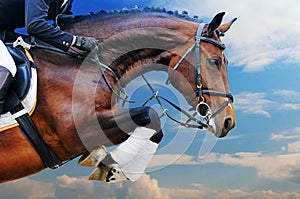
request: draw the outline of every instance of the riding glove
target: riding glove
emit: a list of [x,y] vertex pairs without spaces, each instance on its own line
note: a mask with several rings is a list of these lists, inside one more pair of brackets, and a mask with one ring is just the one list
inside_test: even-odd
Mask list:
[[74,46],[79,49],[84,51],[91,52],[93,50],[94,50],[98,51],[99,49],[99,43],[95,38],[91,37],[76,37],[76,41]]

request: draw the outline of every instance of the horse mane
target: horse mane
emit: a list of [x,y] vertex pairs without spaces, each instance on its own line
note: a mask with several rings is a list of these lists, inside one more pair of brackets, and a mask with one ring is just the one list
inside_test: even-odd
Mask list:
[[[134,8],[129,10],[127,9],[108,11],[102,10],[96,13],[92,12],[85,15],[65,16],[59,17],[58,24],[62,29],[69,28],[75,25],[89,21],[103,20],[121,16],[122,17],[133,16],[141,14],[142,15],[148,14],[150,15],[168,17],[172,18],[173,17],[184,20],[199,23],[203,22],[196,16],[191,17],[186,10],[181,13],[177,10],[173,11],[169,11],[164,8],[145,7],[147,8],[139,9]],[[131,68],[131,66],[138,62],[143,65],[147,65],[153,63],[154,58],[159,64],[156,66],[160,69],[157,70],[162,70],[161,66],[160,64],[169,65],[168,60],[165,60],[158,56],[161,54],[162,50],[156,49],[146,49],[140,49],[130,52],[129,52],[115,60],[111,64],[108,60],[108,63],[105,62],[105,57],[108,57],[110,60],[110,56],[105,56],[105,52],[101,53],[103,54],[102,61],[107,64],[109,64],[116,74],[123,73]],[[146,70],[150,67],[144,67],[142,68],[137,68],[134,70],[138,70],[131,73],[142,73],[139,70],[143,70],[143,72],[147,72]],[[129,78],[125,78],[128,82],[122,82],[126,84],[133,79],[132,77],[127,77]],[[119,67],[113,67],[117,65]]]
[[116,15],[125,14],[149,13],[158,14],[163,14],[175,17],[189,21],[200,23],[203,21],[201,20],[200,20],[198,16],[192,16],[194,17],[189,16],[188,12],[184,11],[180,14],[178,10],[173,11],[169,10],[167,10],[164,8],[146,7],[142,9],[137,8],[131,9],[130,10],[125,8],[121,10],[114,10],[110,11],[100,10],[101,11],[95,13],[93,12],[88,13],[90,14],[83,15],[79,15],[63,17],[60,17],[58,22],[60,27],[64,27],[64,26],[90,19],[95,19],[103,17],[112,17]]

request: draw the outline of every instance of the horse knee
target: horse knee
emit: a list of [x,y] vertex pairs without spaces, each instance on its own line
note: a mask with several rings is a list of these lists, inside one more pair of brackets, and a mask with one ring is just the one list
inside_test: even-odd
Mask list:
[[150,141],[157,143],[157,144],[160,143],[160,142],[162,139],[164,135],[163,134],[162,130],[159,131],[153,135],[150,139]]
[[148,114],[150,119],[149,120],[149,124],[145,127],[153,129],[157,131],[161,131],[161,125],[160,118],[156,111],[153,108],[149,107],[149,110]]
[[155,129],[153,130],[160,131],[161,129],[161,125],[160,118],[156,111],[153,108],[149,107],[139,107],[141,108],[136,108],[130,109],[130,114],[131,118],[137,126],[142,126],[148,128]]

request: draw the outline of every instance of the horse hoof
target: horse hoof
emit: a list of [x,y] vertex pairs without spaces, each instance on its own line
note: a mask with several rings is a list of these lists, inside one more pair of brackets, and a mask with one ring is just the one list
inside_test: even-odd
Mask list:
[[102,169],[101,167],[97,167],[91,174],[90,173],[89,180],[95,180],[102,181],[106,182],[106,176],[110,168],[106,166],[102,166]]
[[96,168],[89,177],[89,180],[98,180],[103,181],[109,183],[115,183],[123,181],[128,180],[128,179],[124,174],[117,164],[111,164],[113,165],[105,166],[101,166]]
[[109,183],[115,183],[123,181],[129,180],[124,174],[122,170],[121,170],[117,164],[110,165],[113,167],[108,171],[108,172],[106,176],[106,182]]
[[95,149],[90,153],[88,152],[82,155],[78,162],[78,165],[83,166],[91,167],[95,167],[105,158],[108,153],[105,147],[103,146],[100,147]]

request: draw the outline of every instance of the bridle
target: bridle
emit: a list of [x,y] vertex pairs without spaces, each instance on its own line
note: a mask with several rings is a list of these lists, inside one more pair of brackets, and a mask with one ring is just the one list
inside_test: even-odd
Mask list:
[[[198,98],[198,102],[196,106],[192,107],[189,111],[195,110],[196,112],[191,115],[191,114],[181,108],[177,105],[171,101],[158,94],[144,76],[142,75],[143,78],[153,94],[151,97],[144,100],[140,100],[138,102],[145,101],[144,106],[153,99],[156,99],[158,103],[161,107],[163,111],[161,117],[166,116],[170,119],[179,124],[187,128],[207,129],[209,125],[209,121],[212,119],[224,109],[231,103],[233,102],[233,95],[229,92],[225,92],[214,90],[206,89],[202,87],[201,78],[201,59],[200,61],[201,53],[201,48],[200,46],[201,42],[206,42],[211,44],[217,47],[222,50],[225,50],[225,45],[213,39],[208,37],[202,36],[203,29],[208,24],[200,23],[195,37],[195,41],[192,47],[188,49],[174,67],[170,73],[168,79],[166,80],[166,84],[170,84],[170,80],[173,75],[180,65],[193,50],[195,51],[194,60],[194,71],[196,86],[196,91],[192,95],[188,101],[188,102],[192,102],[196,98]],[[116,91],[110,84],[105,74],[104,69],[109,71],[118,81],[119,79],[115,72],[108,66],[102,63],[100,60],[97,52],[91,53],[93,55],[91,56],[84,55],[77,52],[65,52],[53,47],[48,46],[40,45],[35,42],[30,42],[33,44],[32,47],[53,51],[68,55],[79,59],[83,59],[88,58],[92,62],[96,63],[98,67],[102,77],[104,81],[112,93],[119,99],[123,101],[123,106],[126,102],[129,103],[137,103],[137,101],[128,99],[129,96],[126,92],[119,80],[118,83],[119,91]],[[209,105],[205,103],[204,94],[221,97],[228,98],[228,100],[224,103],[214,112]],[[167,109],[162,105],[162,100],[169,104],[188,118],[186,122],[179,121],[169,114]],[[205,120],[205,123],[195,117],[198,115],[202,116],[200,117]],[[197,124],[190,124],[191,121],[195,122]]]
[[[207,124],[209,123],[209,120],[213,118],[223,110],[227,106],[234,101],[233,96],[230,92],[224,92],[215,90],[205,89],[202,87],[201,76],[201,48],[200,46],[201,42],[206,42],[211,44],[217,47],[222,50],[225,50],[226,46],[224,44],[217,41],[213,39],[208,37],[202,36],[203,29],[208,24],[200,23],[198,28],[193,46],[188,49],[181,58],[170,73],[168,78],[165,84],[169,84],[171,78],[180,65],[187,56],[189,54],[194,50],[195,51],[194,58],[194,71],[196,86],[196,90],[193,94],[188,101],[191,102],[196,98],[198,98],[198,103],[194,108],[201,117],[206,120]],[[215,96],[228,98],[228,100],[220,106],[217,110],[213,112],[209,105],[205,103],[204,94]],[[195,113],[193,116],[196,117]],[[192,118],[188,119],[191,120]]]

